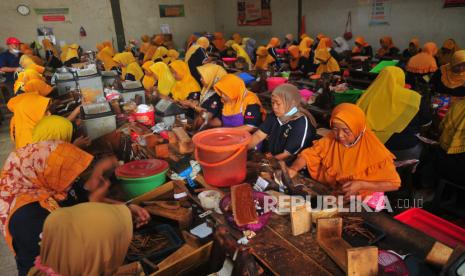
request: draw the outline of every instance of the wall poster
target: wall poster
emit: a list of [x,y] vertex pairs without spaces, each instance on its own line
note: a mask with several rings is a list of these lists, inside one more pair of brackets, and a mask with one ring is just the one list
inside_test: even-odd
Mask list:
[[271,0],[238,0],[237,4],[238,12],[237,22],[239,26],[255,26],[272,25]]

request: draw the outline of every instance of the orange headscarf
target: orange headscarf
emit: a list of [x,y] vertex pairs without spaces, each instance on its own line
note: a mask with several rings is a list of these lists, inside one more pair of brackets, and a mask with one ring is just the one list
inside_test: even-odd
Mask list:
[[222,33],[220,32],[215,32],[214,34],[214,38],[213,43],[215,46],[219,51],[224,51],[226,49],[225,42],[226,42],[224,38]]
[[31,93],[36,92],[40,95],[42,96],[46,96],[52,92],[53,88],[53,87],[49,85],[44,81],[40,79],[34,79],[26,82],[23,88],[24,92],[27,93]]
[[356,45],[352,50],[352,53],[357,54],[361,52],[363,48],[368,46],[369,44],[365,41],[364,37],[360,36],[359,36],[355,38],[354,42],[358,43],[359,45],[360,43],[361,47],[357,46],[357,44]]
[[450,50],[450,52],[446,54],[445,54],[441,51],[439,51],[437,56],[438,58],[439,65],[444,65],[450,62],[453,55],[456,51],[460,50],[459,46],[457,44],[454,39],[446,39],[448,40],[444,41],[442,48]]
[[410,43],[414,44],[414,46],[418,49],[420,47],[420,43],[419,39],[415,37],[416,38],[412,38],[409,43],[410,45]]
[[242,38],[240,34],[239,33],[235,33],[232,36],[232,40],[233,38],[234,42],[240,45],[242,44]]
[[43,46],[46,51],[52,51],[53,55],[58,58],[59,57],[58,52],[57,50],[49,39],[43,39],[42,42]]
[[317,34],[316,38],[319,40],[321,40],[321,39],[326,37],[326,35],[322,33],[318,33],[320,34]]
[[19,89],[23,89],[25,84],[29,81],[34,80],[45,80],[41,73],[44,69],[45,68],[35,64],[30,64],[24,71],[19,73],[17,79],[14,84],[14,91],[15,95],[19,90]]
[[139,51],[140,52],[144,54],[146,53],[150,45],[150,41],[149,43],[150,37],[147,35],[143,35],[141,38],[142,43],[141,44]]
[[56,140],[54,141],[47,141],[31,144],[18,149],[10,154],[7,159],[1,173],[0,184],[0,217],[1,227],[9,248],[14,252],[12,236],[9,231],[9,220],[18,209],[30,203],[37,202],[45,209],[51,212],[59,207],[57,202],[66,199],[67,195],[66,190],[73,182],[90,164],[93,158],[91,155],[71,144]]
[[192,34],[193,35],[190,35],[186,43],[186,50],[190,48],[193,44],[193,43],[197,41],[198,37],[196,35]]
[[145,63],[147,61],[152,60],[153,57],[157,49],[157,46],[150,44],[149,44],[147,48],[145,53],[144,54],[143,62]]
[[20,148],[32,142],[32,133],[33,129],[36,125],[46,114],[50,99],[43,96],[35,92],[25,93],[14,97],[8,102],[7,106],[10,111],[14,113],[10,123],[10,134],[12,139],[15,143],[16,148]]
[[290,55],[290,65],[291,69],[295,70],[297,69],[300,57],[299,47],[295,45],[292,45],[288,47],[288,51]]
[[272,48],[274,48],[279,47],[280,42],[279,38],[275,37],[272,37],[269,42],[267,46],[267,49]]
[[442,72],[441,80],[443,84],[447,87],[452,89],[465,85],[465,74],[464,72],[460,73],[456,73],[452,71],[452,67],[459,64],[464,63],[465,63],[465,50],[459,50],[454,53],[451,59],[450,63],[449,63],[445,65],[441,66],[441,74]]
[[266,48],[267,47],[262,46],[258,47],[258,48],[256,52],[257,56],[255,67],[256,70],[268,70],[268,66],[275,61],[273,57],[269,54]]
[[102,62],[104,67],[105,71],[110,71],[113,67],[117,67],[118,66],[116,63],[113,59],[114,54],[114,50],[110,41],[110,46],[107,45],[109,44],[104,44],[105,42],[101,44],[100,43],[101,50],[97,53],[96,58]]
[[164,42],[164,36],[162,35],[156,35],[153,39],[153,41],[154,45],[158,46],[162,46]]
[[316,74],[329,73],[341,71],[338,63],[330,53],[329,48],[330,48],[332,44],[332,40],[326,37],[323,37],[320,41],[315,51],[315,55],[314,59],[315,63],[319,63],[320,64],[317,69]]
[[301,55],[305,57],[308,58],[310,54],[312,45],[313,45],[314,41],[313,39],[307,36],[303,38],[299,45],[300,56]]
[[434,57],[438,50],[436,44],[432,42],[429,42],[424,44],[422,51],[411,58],[409,60],[407,64],[405,69],[409,72],[423,74],[436,72],[438,68],[436,61]]
[[382,47],[379,50],[378,48],[377,55],[381,57],[382,57],[389,53],[389,50],[394,47],[395,47],[393,42],[392,37],[388,36],[387,36],[380,38],[380,43],[382,43],[386,45],[387,47],[386,49]]
[[[236,115],[242,112],[243,116],[245,113],[248,105],[257,104],[261,106],[261,102],[256,94],[247,90],[244,81],[235,75],[233,74],[228,74],[221,78],[214,86],[215,91],[221,96],[221,94],[227,95],[232,102],[224,103],[222,114],[226,116]],[[263,108],[262,110],[262,114],[265,114]]]
[[[396,171],[394,164],[394,157],[384,146],[367,126],[365,116],[362,110],[354,104],[343,103],[334,108],[331,117],[331,125],[335,120],[344,122],[357,139],[355,143],[348,147],[337,141],[333,132],[331,132],[321,139],[314,142],[313,146],[304,150],[301,154],[305,159],[307,164],[307,168],[312,178],[319,182],[331,185],[343,184],[349,181],[369,181],[390,182],[400,185],[400,178]],[[372,192],[363,192],[362,190],[361,195],[368,195]]]

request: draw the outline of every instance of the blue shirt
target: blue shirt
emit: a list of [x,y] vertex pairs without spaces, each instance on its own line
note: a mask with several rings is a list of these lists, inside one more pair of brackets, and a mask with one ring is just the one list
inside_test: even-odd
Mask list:
[[[19,61],[20,57],[19,55],[17,56],[13,54],[9,51],[8,50],[0,54],[0,68],[3,67],[19,67]],[[8,83],[14,83],[14,72],[7,72],[9,73],[5,73],[6,81]]]

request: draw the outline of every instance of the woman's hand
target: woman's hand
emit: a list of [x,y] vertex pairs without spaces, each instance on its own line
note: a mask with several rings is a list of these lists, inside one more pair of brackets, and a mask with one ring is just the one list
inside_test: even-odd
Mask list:
[[344,199],[348,200],[349,198],[350,200],[350,196],[357,195],[358,195],[360,190],[363,190],[365,186],[365,182],[363,181],[348,181],[342,185],[342,190],[344,193]]
[[297,171],[291,167],[288,167],[287,172],[288,170],[289,177],[294,178],[298,173],[298,171]]
[[91,177],[85,184],[85,188],[90,192],[89,195],[89,201],[92,202],[103,202],[106,195],[110,186],[110,181],[106,179],[102,176],[91,176]]
[[147,210],[139,206],[134,204],[131,204],[127,207],[130,209],[133,219],[134,225],[135,223],[136,228],[138,228],[142,226],[147,224],[150,220],[151,219],[150,215]]
[[73,143],[76,146],[82,149],[87,147],[91,145],[91,139],[89,137],[83,136],[79,136],[81,137],[76,138]]

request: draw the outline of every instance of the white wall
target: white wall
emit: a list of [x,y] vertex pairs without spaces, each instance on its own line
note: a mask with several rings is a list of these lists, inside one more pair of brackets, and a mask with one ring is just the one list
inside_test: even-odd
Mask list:
[[[188,36],[194,32],[212,32],[215,30],[214,13],[214,8],[215,0],[170,0],[121,0],[120,2],[126,39],[127,41],[132,38],[139,40],[142,35],[147,34],[152,35],[160,32],[160,24],[169,24],[171,32],[173,33],[173,39],[177,48],[183,47]],[[185,17],[163,18],[159,18],[159,4],[184,4]]]
[[428,41],[436,42],[439,47],[446,38],[453,38],[461,45],[465,46],[465,7],[442,9],[443,0],[392,0],[391,9],[391,19],[389,25],[369,25],[369,15],[371,10],[370,1],[366,0],[327,0],[323,1],[315,0],[304,0],[303,9],[303,14],[306,15],[306,26],[307,32],[313,36],[320,32],[322,32],[332,37],[343,35],[347,13],[352,10],[352,31],[355,35],[363,35],[367,40],[375,49],[379,47],[379,38],[386,35],[392,36],[395,44],[401,49],[406,49],[408,42],[412,37],[418,37],[422,45]]
[[[14,36],[25,42],[30,42],[37,39],[37,27],[42,26],[53,27],[57,40],[63,40],[69,43],[75,42],[81,45],[85,49],[95,49],[95,45],[99,42],[105,39],[110,39],[115,36],[114,26],[110,4],[109,0],[82,0],[78,1],[66,0],[0,0],[0,45],[4,46],[5,39],[10,36]],[[56,22],[52,22],[44,24],[40,22],[39,16],[35,14],[33,8],[70,8],[70,13],[71,23]],[[23,4],[28,5],[31,10],[29,16],[22,16],[16,11],[18,4]],[[87,37],[80,39],[79,32],[81,25],[86,31]]]

